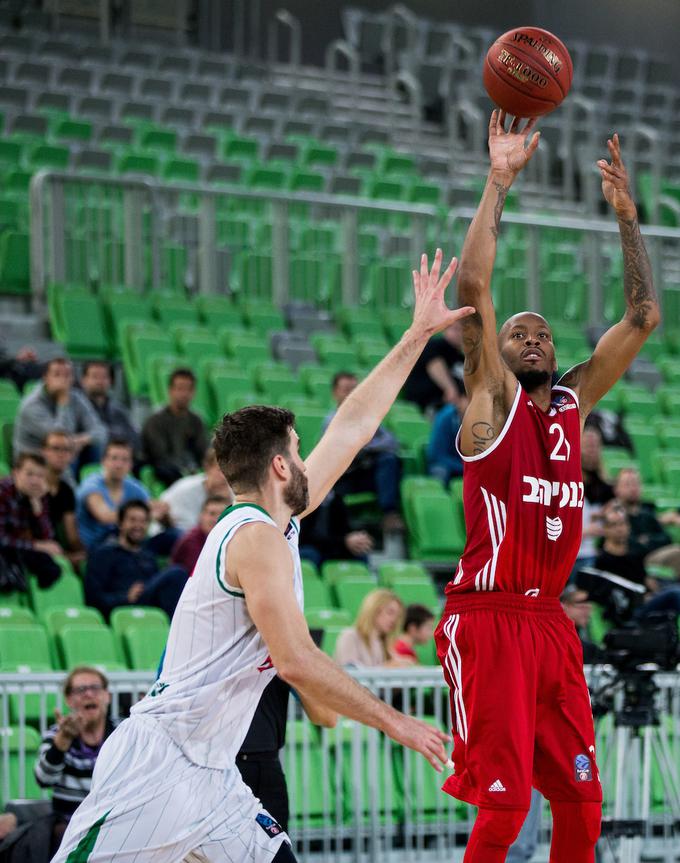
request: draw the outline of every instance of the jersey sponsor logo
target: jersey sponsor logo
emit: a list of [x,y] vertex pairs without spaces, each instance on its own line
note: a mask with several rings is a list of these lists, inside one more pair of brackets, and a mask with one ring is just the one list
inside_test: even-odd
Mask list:
[[540,592],[540,588],[534,588],[526,591],[524,595],[528,597],[538,597]]
[[497,793],[502,792],[506,792],[507,789],[505,787],[499,779],[497,779],[489,786],[488,791]]
[[583,482],[570,481],[570,482],[551,481],[531,476],[523,475],[523,481],[528,487],[522,497],[522,501],[526,503],[533,503],[550,506],[554,501],[558,503],[559,507],[582,508],[584,500],[584,486]]
[[164,690],[168,688],[169,684],[160,681],[156,681],[149,693],[149,697],[155,697],[162,694]]
[[580,754],[574,758],[575,776],[576,782],[581,782],[592,781],[593,777],[592,772],[591,760],[588,755]]
[[548,539],[552,541],[557,541],[563,530],[563,525],[562,521],[559,517],[551,518],[546,515],[546,528]]
[[282,827],[270,816],[264,812],[259,812],[254,820],[261,826],[265,833],[272,838],[277,836],[284,832]]

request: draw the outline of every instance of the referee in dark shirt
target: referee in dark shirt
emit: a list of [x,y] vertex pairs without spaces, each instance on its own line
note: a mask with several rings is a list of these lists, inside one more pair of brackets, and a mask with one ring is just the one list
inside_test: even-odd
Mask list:
[[[289,805],[286,781],[280,759],[280,751],[284,745],[290,688],[278,675],[265,688],[246,737],[236,758],[236,764],[244,781],[248,785],[267,811],[287,833],[289,817]],[[321,705],[311,705],[306,699],[301,698],[303,708],[313,723],[327,727],[335,727],[338,714]]]
[[34,770],[38,785],[53,788],[52,805],[55,818],[53,854],[57,849],[68,821],[90,790],[92,775],[99,752],[104,742],[115,728],[107,714],[111,698],[108,688],[108,680],[99,670],[81,665],[71,671],[64,684],[64,694],[70,712],[63,716],[57,710],[56,715],[57,722],[46,733],[41,744]]

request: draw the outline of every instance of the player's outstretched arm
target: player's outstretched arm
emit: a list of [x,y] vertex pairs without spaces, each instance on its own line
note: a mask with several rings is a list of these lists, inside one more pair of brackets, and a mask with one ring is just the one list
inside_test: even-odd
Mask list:
[[448,737],[422,721],[401,713],[383,702],[349,676],[313,643],[305,620],[294,595],[292,561],[288,545],[279,531],[269,524],[253,523],[241,527],[228,546],[224,576],[230,584],[243,589],[249,613],[268,647],[271,659],[281,677],[300,693],[301,697],[380,730],[396,741],[422,753],[438,771],[447,760],[444,744]]
[[497,342],[496,319],[491,294],[491,280],[496,254],[500,222],[507,195],[513,182],[538,146],[539,132],[529,138],[536,120],[529,120],[523,125],[519,118],[514,119],[506,130],[506,113],[496,109],[491,116],[489,127],[490,170],[480,203],[468,231],[461,254],[461,262],[458,280],[458,303],[475,306],[476,313],[462,321],[465,383],[471,402],[464,419],[461,434],[461,449],[465,455],[477,455],[493,443],[504,425],[516,388],[516,381],[502,362]]
[[627,172],[622,159],[618,134],[607,142],[611,162],[601,160],[597,163],[601,173],[603,195],[614,211],[618,220],[624,263],[624,291],[626,308],[622,320],[609,329],[599,340],[590,359],[568,371],[560,382],[575,390],[579,396],[581,417],[585,418],[599,400],[621,377],[661,319],[660,309],[653,283],[652,270],[640,229],[636,205],[631,195]]
[[412,271],[415,297],[412,323],[399,342],[342,403],[321,440],[306,460],[310,504],[304,515],[314,510],[349,466],[359,450],[371,440],[379,425],[394,401],[430,337],[455,322],[473,313],[474,309],[467,307],[451,310],[446,305],[444,295],[456,269],[457,261],[454,257],[442,274],[442,251],[438,249],[430,271],[426,254],[422,255],[419,271]]

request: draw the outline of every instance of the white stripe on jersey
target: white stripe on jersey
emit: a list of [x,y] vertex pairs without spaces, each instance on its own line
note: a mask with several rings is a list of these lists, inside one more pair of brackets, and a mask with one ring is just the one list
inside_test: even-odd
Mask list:
[[[263,690],[275,674],[265,643],[249,615],[243,592],[232,587],[225,581],[225,563],[227,547],[239,528],[256,521],[277,526],[265,511],[251,503],[229,507],[208,536],[193,572],[183,591],[173,617],[160,676],[146,697],[131,709],[131,713],[148,715],[157,720],[190,761],[201,766],[222,768],[235,764],[235,757],[246,734]],[[299,524],[294,519],[285,534],[293,564],[294,589],[299,605],[303,606],[302,576],[298,548]]]
[[492,544],[492,556],[478,573],[475,578],[475,590],[493,590],[494,586],[497,561],[500,548],[505,536],[507,515],[505,503],[488,492],[484,487],[480,486],[486,507],[490,539]]
[[456,725],[459,735],[463,741],[467,741],[468,732],[467,717],[463,699],[461,656],[455,640],[460,620],[460,615],[451,615],[444,627],[444,631],[448,638],[450,645],[445,659],[445,663],[450,676],[453,687],[453,699],[456,716]]

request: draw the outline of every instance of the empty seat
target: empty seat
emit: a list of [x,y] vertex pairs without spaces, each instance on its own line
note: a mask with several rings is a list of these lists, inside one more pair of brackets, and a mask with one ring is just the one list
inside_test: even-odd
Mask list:
[[130,75],[123,74],[112,72],[104,72],[101,76],[99,82],[99,89],[102,93],[115,95],[121,97],[128,97],[132,94],[134,87],[134,78]]
[[125,670],[125,666],[121,659],[115,643],[113,632],[106,625],[67,625],[62,628],[57,638],[57,642],[64,669],[80,665],[91,665],[111,671]]
[[172,97],[174,86],[173,82],[166,79],[149,77],[145,77],[140,83],[139,92],[142,97],[148,99],[156,99],[164,101],[169,101]]
[[92,88],[93,74],[92,70],[81,67],[65,67],[60,70],[57,80],[60,86],[73,90],[88,91]]

